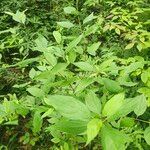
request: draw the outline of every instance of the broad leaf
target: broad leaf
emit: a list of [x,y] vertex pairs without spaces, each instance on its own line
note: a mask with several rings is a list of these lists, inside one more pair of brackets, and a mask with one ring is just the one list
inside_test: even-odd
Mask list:
[[86,96],[85,98],[86,104],[90,111],[94,112],[95,113],[100,115],[101,111],[101,104],[100,100],[97,96],[93,91],[89,91]]
[[87,87],[94,82],[94,79],[92,78],[85,78],[79,81],[75,90],[75,93],[80,92],[81,92]]
[[137,96],[135,100],[136,100],[137,103],[135,108],[134,109],[135,114],[138,116],[142,115],[146,110],[147,108],[147,103],[146,99],[144,95],[140,95],[142,96]]
[[72,120],[62,119],[57,122],[56,123],[54,126],[56,130],[60,130],[59,131],[71,134],[76,135],[83,133],[86,131],[87,124],[88,123],[83,121],[77,120]]
[[103,114],[105,117],[106,115],[108,119],[109,118],[115,114],[117,112],[119,112],[117,111],[121,109],[120,108],[124,103],[124,93],[119,93],[121,94],[118,94],[112,97],[105,105],[103,109]]
[[92,44],[91,46],[87,48],[87,52],[91,55],[95,56],[96,54],[96,52],[99,47],[101,43],[99,42]]
[[39,112],[37,110],[34,114],[33,119],[33,129],[32,129],[34,133],[36,133],[40,132],[42,126],[42,122],[43,122],[42,118]]
[[51,96],[47,96],[49,97],[45,99],[45,103],[54,107],[56,110],[57,111],[63,116],[70,119],[77,120],[89,120],[91,116],[91,115],[88,109],[85,104],[81,102],[75,98],[71,97],[71,96],[55,95],[49,95]]
[[37,39],[35,40],[36,48],[33,48],[39,51],[44,52],[46,51],[48,43],[47,39],[42,35],[39,35]]
[[12,16],[13,20],[17,21],[17,22],[25,24],[26,18],[25,12],[26,10],[22,12],[21,13],[18,9],[17,11],[14,15],[14,13],[6,12],[5,13]]
[[60,44],[61,42],[61,35],[59,31],[53,31],[53,35],[57,43]]
[[144,132],[144,138],[148,145],[150,145],[150,127],[147,127]]
[[32,95],[36,97],[42,98],[45,94],[40,88],[35,87],[31,87],[26,90]]
[[133,48],[133,47],[135,43],[129,43],[125,48],[125,49],[129,49]]
[[100,119],[92,119],[87,125],[87,140],[86,145],[88,145],[98,134],[101,128],[103,123],[102,122]]
[[73,64],[82,70],[85,71],[94,71],[95,70],[94,66],[93,66],[87,62],[76,62]]
[[145,103],[143,107],[142,105],[140,104],[144,102],[141,101],[145,101],[145,97],[144,99],[143,95],[139,95],[141,96],[137,96],[133,98],[125,99],[123,104],[116,112],[116,113],[112,115],[112,116],[108,119],[112,121],[113,120],[120,119],[118,118],[123,117],[127,115],[133,111],[138,115],[142,115],[146,110],[146,108]]
[[73,40],[73,41],[69,43],[66,50],[67,52],[71,50],[72,50],[72,48],[76,47],[79,43],[83,37],[83,34],[82,34],[77,38]]
[[69,21],[64,21],[60,22],[57,22],[58,25],[64,28],[68,28],[68,29],[75,26],[74,25],[74,24]]
[[69,6],[68,7],[64,7],[64,12],[67,14],[73,14],[77,12],[75,11],[77,11],[75,7]]
[[94,13],[91,13],[90,15],[83,20],[83,24],[88,23],[88,22],[94,20],[92,19],[98,18],[92,14]]
[[122,89],[118,82],[117,82],[113,80],[111,80],[107,78],[103,78],[103,82],[106,89],[109,91],[113,93],[118,93],[122,91]]
[[111,127],[107,125],[103,125],[101,132],[101,136],[102,142],[103,150],[126,150],[126,143],[130,142],[130,138],[124,133],[118,130],[114,129]]

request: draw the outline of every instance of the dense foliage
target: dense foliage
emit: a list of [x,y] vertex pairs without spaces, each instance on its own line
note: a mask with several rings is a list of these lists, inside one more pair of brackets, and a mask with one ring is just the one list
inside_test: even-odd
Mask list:
[[5,150],[27,149],[52,150],[76,150],[80,149],[99,150],[150,150],[150,44],[150,4],[149,0],[1,0],[0,7],[0,75],[0,149]]

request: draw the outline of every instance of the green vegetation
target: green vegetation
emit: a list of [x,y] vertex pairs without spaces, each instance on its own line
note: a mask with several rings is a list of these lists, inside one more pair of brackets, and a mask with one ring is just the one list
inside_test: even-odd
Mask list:
[[150,150],[150,44],[150,0],[1,0],[0,6],[0,74],[0,150],[28,150],[32,149],[47,150]]

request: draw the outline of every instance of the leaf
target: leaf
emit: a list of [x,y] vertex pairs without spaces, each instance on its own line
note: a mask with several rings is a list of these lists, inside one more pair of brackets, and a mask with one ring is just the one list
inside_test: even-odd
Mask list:
[[51,115],[54,109],[51,108],[49,109],[41,116],[42,118],[42,119]]
[[103,78],[102,80],[103,80],[104,85],[107,90],[113,93],[118,93],[122,91],[122,89],[118,82],[117,82],[113,80],[111,80],[107,78]]
[[67,52],[71,50],[72,50],[72,48],[76,47],[79,43],[83,37],[83,34],[82,34],[77,38],[73,40],[73,41],[69,43],[66,50]]
[[69,21],[63,21],[61,22],[57,22],[58,25],[64,28],[69,28],[67,29],[74,27],[74,24]]
[[32,80],[36,75],[37,73],[35,69],[33,67],[29,72],[29,76]]
[[12,16],[13,20],[17,21],[17,22],[25,24],[26,18],[25,12],[26,10],[22,12],[21,13],[18,9],[17,11],[14,15],[14,13],[6,12],[5,13]]
[[141,43],[138,43],[137,48],[140,52],[143,48]]
[[128,66],[125,68],[125,73],[128,74],[135,71],[140,68],[142,69],[144,66],[145,62],[141,61],[142,62],[136,62],[132,63]]
[[83,24],[87,23],[91,21],[96,18],[97,18],[97,17],[93,15],[93,11],[90,15],[83,20]]
[[95,113],[100,115],[101,113],[101,104],[100,100],[93,91],[89,91],[86,96],[85,99],[86,104],[90,111],[91,111]]
[[47,70],[43,72],[34,78],[37,79],[46,79],[50,78],[51,75],[55,75],[60,73],[65,70],[68,65],[69,64],[63,63],[59,63],[55,65],[51,70]]
[[11,120],[13,121],[9,121],[5,123],[3,124],[5,125],[18,125],[18,120]]
[[66,63],[60,63],[56,64],[53,68],[52,67],[51,74],[55,74],[59,73],[67,68],[68,64]]
[[89,27],[88,26],[85,32],[85,37],[95,33],[98,29],[100,27],[96,24],[93,25]]
[[[118,119],[127,115],[133,111],[138,115],[142,115],[145,111],[146,110],[145,101],[145,97],[144,99],[143,95],[139,95],[141,96],[135,96],[137,97],[125,99],[124,103],[122,104],[120,108],[116,111],[116,113],[111,116],[110,115],[109,121],[112,121]],[[143,105],[142,107],[141,102],[145,104]],[[145,102],[142,102],[143,101]]]
[[75,51],[69,51],[68,55],[68,59],[70,63],[74,63],[75,59],[76,61],[76,56],[77,56]]
[[55,123],[54,127],[55,129],[60,131],[63,132],[71,134],[76,135],[80,134],[86,131],[87,123],[88,122],[77,120],[72,120],[63,119],[59,120],[59,121]]
[[57,63],[57,59],[54,55],[49,52],[44,52],[44,56],[47,61],[50,65],[55,66]]
[[70,119],[77,120],[89,120],[91,116],[91,115],[88,109],[85,104],[84,104],[75,98],[71,97],[71,96],[55,95],[49,95],[51,96],[47,96],[49,97],[45,99],[45,103],[48,105],[49,105],[53,106],[56,110],[57,111],[63,116]]
[[64,12],[67,14],[72,14],[76,13],[76,8],[71,6],[67,6],[69,7],[64,7]]
[[150,127],[147,127],[144,132],[144,138],[147,144],[150,145]]
[[27,91],[32,95],[36,97],[42,98],[45,94],[42,90],[36,87],[29,87],[31,88],[27,88]]
[[125,150],[126,148],[126,143],[130,142],[130,138],[125,133],[113,128],[107,125],[103,125],[101,132],[101,136],[102,142],[103,150]]
[[92,78],[85,78],[79,81],[77,86],[75,90],[75,93],[80,92],[81,92],[87,87],[94,82],[94,79]]
[[60,44],[61,42],[61,35],[59,31],[53,31],[53,35],[57,43]]
[[39,35],[37,39],[35,40],[36,48],[35,49],[39,50],[37,51],[45,52],[47,48],[48,44],[48,42],[46,38],[42,35]]
[[101,128],[103,123],[102,122],[100,119],[93,119],[88,123],[87,128],[87,140],[86,145],[88,145],[98,134]]
[[10,65],[13,67],[18,66],[22,68],[28,66],[28,65],[33,63],[34,62],[40,61],[39,60],[38,56],[37,58],[35,57],[36,58],[31,58],[20,61],[17,63],[13,65]]
[[121,127],[129,127],[129,128],[134,126],[135,124],[135,119],[133,118],[127,117],[125,117],[121,119],[120,124]]
[[115,114],[120,108],[124,103],[124,93],[120,93],[116,95],[111,98],[105,105],[103,109],[103,112],[102,112],[105,117],[106,115],[108,119],[109,118]]
[[131,42],[133,43],[129,43],[125,48],[126,49],[131,49],[134,45],[136,43]]
[[32,129],[34,133],[36,133],[40,132],[42,125],[43,121],[39,112],[37,110],[34,114],[33,119],[33,129]]
[[146,99],[144,95],[139,95],[141,96],[137,96],[136,99],[137,103],[135,108],[134,109],[135,114],[138,116],[142,115],[146,110],[147,108],[147,103]]
[[141,75],[141,80],[145,83],[148,81],[149,73],[145,71],[145,73],[144,71]]
[[115,31],[119,36],[120,34],[120,29],[118,28],[116,28]]
[[91,71],[91,72],[95,70],[94,66],[93,66],[87,62],[74,62],[76,63],[72,63],[79,68],[84,71]]
[[95,56],[96,54],[96,52],[99,47],[101,43],[99,42],[92,44],[91,46],[87,48],[87,52],[91,55]]

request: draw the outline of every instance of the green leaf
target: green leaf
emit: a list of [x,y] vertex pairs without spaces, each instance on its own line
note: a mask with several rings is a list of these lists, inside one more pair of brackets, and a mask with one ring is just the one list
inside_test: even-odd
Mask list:
[[55,75],[60,73],[65,70],[68,65],[69,64],[63,63],[59,63],[55,65],[51,70],[47,70],[43,72],[36,77],[34,78],[37,79],[45,79],[50,78],[51,75]]
[[59,31],[53,31],[53,35],[57,43],[60,44],[61,42],[61,35]]
[[109,118],[115,114],[120,108],[124,103],[124,93],[119,93],[121,94],[118,94],[112,97],[105,105],[103,109],[103,112],[102,112],[105,117],[106,115],[108,119]]
[[75,93],[80,92],[81,92],[87,87],[94,82],[94,78],[85,78],[79,81],[77,86],[75,90]]
[[91,46],[87,48],[87,52],[91,55],[95,56],[96,54],[96,52],[99,47],[101,43],[99,42],[92,44]]
[[140,68],[142,69],[144,66],[145,62],[141,61],[142,62],[136,62],[132,63],[128,66],[125,68],[125,73],[128,74],[135,71]]
[[6,12],[5,13],[12,16],[13,20],[17,21],[17,22],[25,24],[26,18],[25,12],[26,10],[22,12],[21,13],[18,9],[17,11],[14,15],[14,13]]
[[87,140],[86,145],[88,145],[98,134],[101,128],[103,123],[102,122],[100,119],[93,119],[88,123],[87,128]]
[[64,7],[64,12],[67,14],[72,14],[76,13],[76,8],[71,6],[67,6],[69,7]]
[[87,123],[88,122],[77,120],[72,120],[62,119],[57,122],[56,123],[54,126],[56,130],[60,130],[59,131],[71,134],[76,135],[83,133],[86,131]]
[[121,127],[133,127],[135,124],[135,119],[133,119],[135,118],[125,117],[121,119],[120,124]]
[[136,107],[134,109],[135,114],[138,116],[142,115],[146,110],[147,108],[147,103],[146,99],[144,95],[139,95],[141,96],[137,96],[135,100],[136,101],[137,101]]
[[49,52],[44,52],[44,56],[47,61],[50,65],[55,66],[57,63],[57,59],[54,55]]
[[33,119],[33,129],[32,129],[34,133],[36,133],[40,132],[42,125],[43,121],[41,116],[39,112],[37,110],[34,114]]
[[143,48],[141,43],[138,43],[137,48],[140,52]]
[[32,95],[36,97],[42,98],[42,96],[43,98],[45,94],[40,88],[34,87],[29,87],[31,88],[27,88],[27,91]]
[[126,49],[131,49],[134,45],[136,43],[131,42],[133,43],[129,43],[125,48]]
[[102,142],[103,150],[126,150],[126,143],[130,142],[130,138],[125,133],[113,128],[107,125],[103,125],[101,132],[101,136]]
[[36,71],[34,68],[32,68],[29,73],[29,77],[32,79],[36,76],[37,72]]
[[101,104],[100,100],[93,91],[89,91],[86,96],[85,99],[86,104],[90,111],[91,111],[95,113],[100,115],[101,113]]
[[83,20],[83,24],[87,23],[91,21],[96,18],[97,18],[97,17],[93,15],[93,11],[90,15]]
[[67,29],[74,27],[74,24],[69,21],[63,21],[61,22],[57,22],[58,25],[64,28],[69,28]]
[[28,65],[33,63],[34,62],[40,61],[39,60],[38,56],[37,58],[35,57],[36,58],[31,58],[20,61],[17,63],[13,65],[10,65],[13,67],[18,66],[22,68],[28,66]]
[[119,83],[113,80],[111,80],[107,78],[103,78],[102,80],[103,80],[104,85],[107,90],[113,93],[118,93],[122,91],[122,89],[119,84]]
[[150,127],[147,127],[144,132],[144,138],[147,144],[150,145]]
[[146,71],[142,73],[141,75],[141,79],[145,84],[147,82],[149,77],[149,73]]
[[87,62],[74,62],[76,63],[72,63],[79,68],[84,71],[91,71],[91,72],[95,70],[94,66],[93,66]]
[[120,29],[118,28],[116,28],[115,31],[119,36],[120,34]]
[[78,45],[82,38],[83,38],[83,34],[82,34],[77,38],[73,40],[73,41],[69,43],[66,50],[67,52],[71,50]]
[[37,39],[35,40],[36,48],[33,48],[39,51],[44,52],[46,51],[48,45],[48,41],[47,40],[43,35],[39,35]]
[[[145,98],[144,99],[143,95],[139,95],[141,96],[135,96],[137,97],[125,99],[123,104],[121,106],[116,112],[116,113],[111,116],[110,115],[109,121],[115,120],[125,116],[132,112],[133,110],[138,116],[143,114],[145,112],[147,105],[146,107]],[[142,106],[141,103],[145,104]]]
[[46,117],[49,117],[52,113],[54,109],[51,108],[49,109],[41,116],[42,118],[42,119]]
[[70,63],[74,63],[75,59],[76,61],[76,56],[77,56],[75,51],[69,51],[68,55],[68,59]]
[[18,125],[18,120],[11,120],[13,121],[9,121],[5,123],[3,124],[5,125]]
[[96,24],[93,25],[89,27],[88,26],[85,32],[85,36],[88,36],[95,33],[98,29],[100,27]]
[[49,97],[45,99],[45,103],[54,107],[56,110],[57,111],[63,116],[70,119],[77,120],[89,120],[91,116],[91,115],[88,109],[85,104],[81,102],[75,98],[74,98],[70,96],[56,95],[49,95],[51,96],[47,96]]
[[51,72],[52,74],[56,74],[59,73],[67,68],[68,64],[66,63],[59,63],[57,64],[52,68]]

